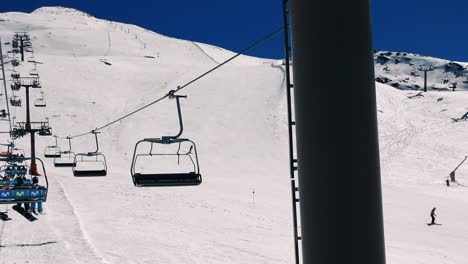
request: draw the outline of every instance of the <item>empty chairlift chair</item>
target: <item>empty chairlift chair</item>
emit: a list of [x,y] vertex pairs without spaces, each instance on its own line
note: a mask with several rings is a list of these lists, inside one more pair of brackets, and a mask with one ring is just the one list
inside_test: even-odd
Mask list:
[[36,69],[34,69],[30,71],[30,75],[33,76],[38,76],[39,75]]
[[92,152],[82,153],[77,153],[74,160],[75,166],[72,167],[73,175],[79,177],[84,177],[107,176],[107,164],[105,156],[99,152],[99,147],[97,135],[99,132],[93,130],[92,132],[95,136],[96,144],[96,151]]
[[148,138],[141,140],[136,144],[133,156],[131,168],[131,174],[133,182],[136,187],[176,186],[200,185],[202,181],[202,177],[200,173],[197,150],[194,142],[188,139],[179,138],[183,131],[183,125],[179,98],[187,96],[182,96],[174,95],[174,91],[171,91],[170,98],[176,98],[180,130],[178,134],[174,136],[164,136],[160,138]]
[[49,158],[59,158],[61,154],[61,148],[58,146],[57,141],[58,136],[54,135],[55,141],[55,145],[51,145],[46,147],[44,151],[44,157]]
[[35,107],[45,107],[47,106],[44,96],[43,92],[41,90],[41,98],[36,99],[34,103]]
[[74,167],[76,166],[75,159],[75,153],[71,151],[71,138],[69,137],[67,137],[69,144],[69,149],[64,151],[61,151],[57,153],[57,157],[54,158],[54,166],[57,167]]

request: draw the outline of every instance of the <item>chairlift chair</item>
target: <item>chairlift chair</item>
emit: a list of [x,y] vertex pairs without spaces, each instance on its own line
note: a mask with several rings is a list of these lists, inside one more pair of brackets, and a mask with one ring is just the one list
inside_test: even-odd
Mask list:
[[43,92],[41,90],[41,98],[36,99],[34,103],[35,107],[45,107],[47,106],[46,102],[44,98]]
[[[35,159],[41,164],[43,172],[43,176],[40,176],[37,185],[34,181],[34,176],[28,173],[25,166],[9,165],[0,167],[0,172],[3,177],[0,181],[0,185],[4,187],[0,191],[0,204],[15,204],[22,203],[43,202],[47,202],[48,186],[48,180],[43,161],[39,158]],[[0,157],[0,161],[7,161],[5,157]],[[25,158],[25,160],[31,160],[31,158]]]
[[13,147],[12,150],[12,154],[15,155],[25,157],[26,154],[25,153],[24,149],[15,147]]
[[38,134],[40,136],[51,136],[52,134],[51,128],[48,126],[44,125],[39,129]]
[[10,134],[11,138],[16,139],[20,138],[26,135],[27,133],[24,127],[17,125],[14,125],[10,131]]
[[[136,143],[131,166],[131,174],[133,182],[136,187],[178,186],[200,185],[202,181],[202,177],[200,173],[197,150],[194,142],[188,139],[178,138],[182,135],[183,129],[183,125],[181,112],[179,98],[184,96],[174,95],[174,91],[170,91],[170,98],[176,99],[180,130],[178,134],[174,136],[164,136],[160,138],[148,138],[141,140]],[[146,158],[153,158],[158,159],[161,163],[162,159],[170,160],[174,163],[177,161],[179,171],[176,172],[172,171],[169,173],[163,172],[160,168],[155,172],[147,172],[143,166],[142,161]],[[176,146],[176,151],[169,152],[159,150],[171,146]],[[149,152],[142,152],[141,147],[149,144]],[[184,164],[184,171],[180,171],[181,166],[181,159]],[[182,151],[187,148],[189,151]],[[158,146],[156,150],[154,146]]]
[[74,164],[75,166],[72,167],[73,175],[77,177],[84,177],[107,176],[107,162],[105,156],[99,152],[99,147],[97,134],[101,132],[98,132],[94,130],[91,132],[95,135],[96,145],[96,150],[93,152],[82,153],[78,153],[75,155]]
[[0,157],[7,157],[12,154],[12,150],[13,146],[14,146],[12,142],[8,143],[0,143]]
[[60,158],[61,154],[61,149],[58,145],[58,144],[57,140],[58,136],[54,135],[55,141],[55,145],[46,146],[46,147],[44,151],[44,157],[49,158]]
[[0,120],[4,120],[8,121],[9,120],[8,117],[9,113],[8,115],[7,110],[3,109],[0,109]]
[[18,72],[15,72],[11,73],[11,75],[12,79],[16,80],[20,78],[20,74]]
[[17,164],[24,165],[24,163],[27,158],[25,158],[25,153],[23,149],[20,149],[15,147],[13,142],[11,142],[6,144],[2,143],[0,144],[1,148],[0,157],[0,161],[2,161],[8,164]]
[[61,152],[56,153],[57,155],[54,159],[54,166],[57,167],[74,167],[76,166],[75,159],[76,154],[75,153],[71,151],[71,139],[72,138],[68,137],[67,138],[69,142],[69,149],[64,151],[59,151]]
[[40,82],[38,77],[34,77],[36,78],[33,80],[31,88],[42,88],[41,82]]
[[21,98],[15,95],[16,96],[12,96],[10,99],[10,104],[13,106],[17,107],[21,107],[22,103]]
[[13,91],[17,91],[20,90],[21,86],[19,82],[15,82],[11,83],[11,86],[10,86]]

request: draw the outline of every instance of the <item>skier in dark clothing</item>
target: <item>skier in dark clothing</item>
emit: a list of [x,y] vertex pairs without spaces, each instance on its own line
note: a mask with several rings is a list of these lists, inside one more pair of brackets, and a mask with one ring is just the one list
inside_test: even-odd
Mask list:
[[[42,214],[44,214],[43,210],[43,206],[41,201],[37,201],[39,202],[35,202],[31,203],[30,210],[31,208],[32,213],[36,214],[37,216],[37,213]],[[34,188],[38,188],[38,177],[34,176],[32,179],[32,183],[33,183],[32,187]],[[37,205],[38,210],[36,212],[36,203]]]
[[435,207],[431,210],[431,214],[430,215],[432,219],[431,224],[431,225],[435,224],[435,219],[436,215],[435,213],[436,207]]

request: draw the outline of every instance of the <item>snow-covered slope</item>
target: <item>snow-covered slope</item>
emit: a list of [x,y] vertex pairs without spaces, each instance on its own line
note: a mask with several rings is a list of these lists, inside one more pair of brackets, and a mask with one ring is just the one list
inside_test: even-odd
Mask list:
[[[50,183],[49,199],[45,206],[46,214],[32,224],[10,210],[13,220],[0,224],[0,263],[293,263],[292,225],[289,188],[286,107],[283,66],[278,61],[242,56],[183,90],[189,97],[182,100],[184,135],[197,143],[203,182],[200,186],[179,188],[134,188],[129,172],[134,143],[143,138],[174,134],[178,128],[174,101],[166,100],[103,130],[100,136],[100,149],[108,159],[109,173],[106,178],[74,178],[70,169],[54,168],[50,159],[46,162]],[[101,20],[74,10],[50,7],[39,9],[31,14],[15,13],[0,13],[0,34],[4,51],[12,50],[9,42],[15,31],[28,31],[32,38],[34,53],[27,53],[27,60],[36,61],[48,105],[45,109],[34,108],[34,120],[49,117],[54,133],[63,136],[83,133],[115,119],[156,99],[213,67],[234,53],[209,45],[171,38],[131,25]],[[444,187],[445,176],[468,151],[467,122],[452,123],[450,117],[458,117],[468,110],[468,92],[427,93],[424,98],[408,99],[407,93],[379,83],[377,87],[388,263],[467,263],[468,228],[463,225],[468,216],[468,190],[460,185]],[[93,137],[89,135],[72,140],[74,152],[92,151],[94,147]],[[427,227],[425,221],[432,206],[438,206],[439,220],[444,226]],[[468,165],[457,170],[460,184],[468,185]],[[15,69],[26,76],[33,67],[32,62],[22,64]],[[39,151],[52,144],[53,138],[38,138]],[[17,120],[24,120],[24,109],[14,109]],[[27,148],[29,140],[28,136],[17,143]],[[66,148],[66,141],[58,141],[61,147]],[[39,91],[33,91],[33,99],[39,96]],[[12,69],[8,63],[8,76]]]
[[432,66],[434,70],[427,72],[427,86],[429,90],[440,91],[445,91],[462,90],[468,90],[468,63],[450,61],[411,53],[403,52],[376,51],[374,55],[376,82],[385,83],[402,90],[422,90],[424,86],[424,73],[420,69],[421,66]]

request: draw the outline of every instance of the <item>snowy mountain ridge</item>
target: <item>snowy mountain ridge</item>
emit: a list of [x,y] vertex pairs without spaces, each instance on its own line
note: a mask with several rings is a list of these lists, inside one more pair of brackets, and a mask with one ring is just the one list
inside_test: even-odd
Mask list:
[[64,15],[72,15],[89,17],[94,18],[92,15],[82,11],[72,8],[65,7],[59,6],[51,6],[47,7],[41,7],[30,13],[35,14],[45,14]]
[[374,53],[375,71],[376,81],[382,83],[390,85],[398,89],[405,90],[422,90],[424,85],[424,74],[420,69],[421,66],[432,66],[434,70],[427,72],[428,90],[441,91],[464,90],[468,90],[468,63],[451,61],[437,58],[404,52],[376,51]]

